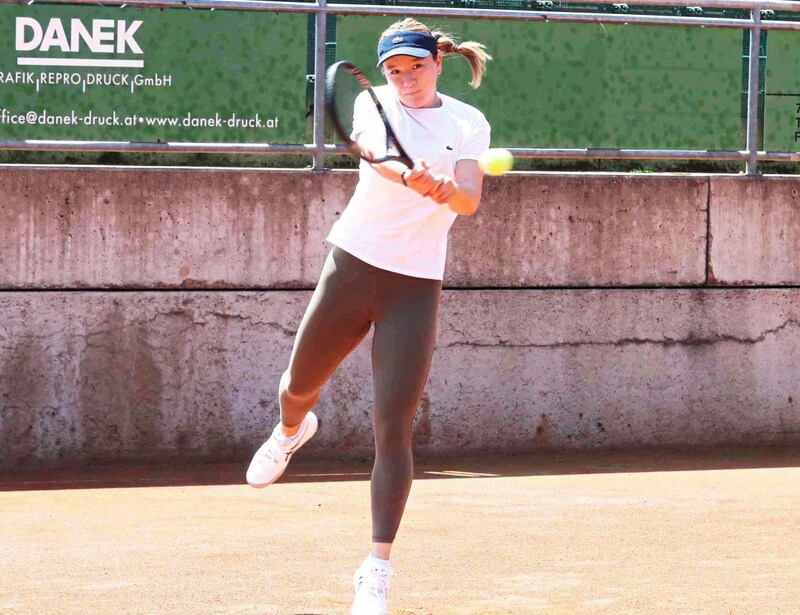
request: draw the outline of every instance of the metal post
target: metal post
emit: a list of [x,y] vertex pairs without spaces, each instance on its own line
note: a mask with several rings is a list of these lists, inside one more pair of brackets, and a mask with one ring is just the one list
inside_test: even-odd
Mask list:
[[749,61],[747,115],[747,129],[746,146],[747,154],[746,175],[757,175],[758,125],[759,86],[761,15],[761,8],[753,8],[751,12],[754,25],[750,30]]
[[324,106],[325,96],[326,43],[327,39],[327,14],[324,10],[326,6],[326,0],[318,0],[319,9],[315,15],[315,54],[314,77],[314,103],[313,126],[314,155],[312,170],[317,171],[322,171],[324,167],[324,132],[325,110]]

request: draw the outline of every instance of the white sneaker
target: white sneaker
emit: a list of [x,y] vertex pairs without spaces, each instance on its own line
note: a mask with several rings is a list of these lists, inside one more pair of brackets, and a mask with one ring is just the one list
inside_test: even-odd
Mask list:
[[351,610],[351,615],[387,615],[386,595],[391,574],[391,569],[385,569],[370,562],[370,558],[367,558],[355,573],[353,579],[356,594]]
[[246,478],[248,483],[255,488],[263,488],[276,481],[284,472],[293,454],[317,432],[318,420],[314,412],[308,412],[300,426],[298,433],[290,439],[284,438],[280,432],[281,424],[277,425],[269,439],[261,446],[255,454],[247,471]]

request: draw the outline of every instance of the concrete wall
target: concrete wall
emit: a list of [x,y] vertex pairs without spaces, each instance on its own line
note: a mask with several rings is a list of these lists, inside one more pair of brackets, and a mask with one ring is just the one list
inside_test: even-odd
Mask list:
[[[0,208],[0,287],[25,289],[54,288],[312,288],[330,246],[324,241],[328,230],[345,206],[357,180],[353,172],[310,173],[306,171],[241,171],[102,169],[91,170],[8,168],[1,170],[0,187],[5,198]],[[705,282],[709,179],[693,177],[650,177],[566,175],[515,176],[488,181],[481,215],[458,221],[454,227],[446,285],[460,287],[593,286],[644,285],[696,285]]]
[[[748,179],[736,177],[513,174],[487,180],[480,214],[459,220],[454,227],[435,358],[414,433],[419,454],[575,448],[800,443],[800,319],[798,203],[799,180],[791,178]],[[355,174],[344,172],[22,168],[0,168],[0,310],[0,469],[37,465],[182,460],[247,460],[278,418],[275,387],[290,353],[293,337],[328,248],[323,238],[353,189]],[[370,455],[371,381],[367,341],[346,362],[326,387],[318,409],[324,426],[303,454],[342,457]]]

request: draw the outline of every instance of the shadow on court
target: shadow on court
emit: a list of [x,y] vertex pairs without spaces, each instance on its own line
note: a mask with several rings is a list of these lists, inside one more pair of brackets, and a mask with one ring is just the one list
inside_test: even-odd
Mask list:
[[[577,452],[544,452],[533,454],[518,454],[501,457],[468,457],[418,458],[415,463],[415,480],[448,479],[486,479],[508,477],[590,474],[723,470],[800,467],[800,451],[795,447],[740,447],[678,450],[673,449]],[[113,466],[35,469],[0,473],[0,492],[42,490],[231,485],[245,484],[246,463],[209,463],[204,464]],[[285,483],[313,483],[369,481],[373,460],[329,461],[297,458],[279,481]]]

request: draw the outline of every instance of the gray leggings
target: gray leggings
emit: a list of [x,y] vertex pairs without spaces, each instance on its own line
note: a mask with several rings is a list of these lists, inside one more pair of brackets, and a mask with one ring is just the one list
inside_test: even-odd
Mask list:
[[287,371],[283,375],[280,386],[281,421],[288,426],[297,426],[318,400],[320,390],[346,356],[358,346],[374,323],[375,329],[372,350],[374,401],[375,460],[371,482],[373,541],[391,543],[395,538],[410,490],[413,474],[412,425],[427,378],[435,340],[441,281],[405,276],[374,267],[335,247],[327,258],[318,284],[298,330]]

